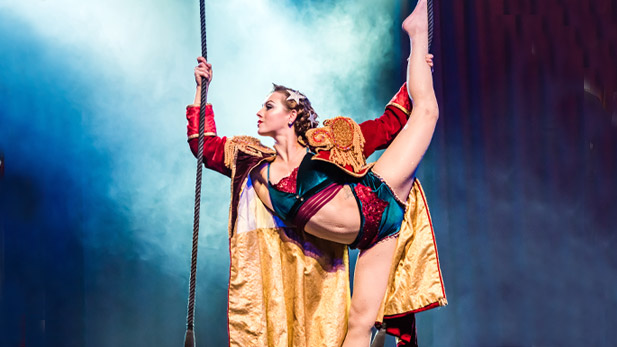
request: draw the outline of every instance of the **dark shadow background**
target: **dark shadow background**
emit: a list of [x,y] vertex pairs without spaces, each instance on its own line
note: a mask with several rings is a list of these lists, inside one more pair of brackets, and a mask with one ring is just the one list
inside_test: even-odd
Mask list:
[[[440,104],[440,119],[436,135],[418,174],[425,185],[434,223],[449,306],[418,315],[418,333],[421,346],[611,346],[617,344],[617,257],[615,253],[617,225],[617,9],[617,0],[451,0],[436,1],[435,84]],[[91,145],[83,103],[77,108],[73,98],[88,98],[88,94],[80,88],[90,83],[63,61],[47,61],[45,82],[59,81],[51,91],[31,84],[37,73],[26,68],[38,65],[45,44],[20,23],[0,14],[0,40],[5,50],[0,59],[0,69],[23,69],[23,79],[10,79],[0,71],[0,150],[3,154],[0,185],[0,346],[179,346],[183,337],[188,269],[188,252],[185,274],[175,275],[142,258],[134,237],[141,227],[130,224],[130,210],[109,194],[112,150]],[[200,344],[224,345],[226,284],[208,282],[209,275],[226,273],[226,269],[201,267],[203,285],[198,292],[197,339]],[[404,79],[407,37],[394,36],[393,51],[386,53],[400,65],[383,66],[373,94],[384,102]],[[414,5],[397,1],[385,3],[396,13],[393,31]],[[31,117],[45,110],[44,130],[30,128]],[[90,242],[93,230],[98,235],[96,247]],[[23,114],[19,121],[8,115]],[[210,321],[199,325],[199,317]]]
[[441,312],[430,312],[434,333],[430,342],[435,345],[512,346],[608,346],[616,343],[617,267],[616,245],[617,213],[617,73],[614,63],[617,59],[617,1],[439,1],[436,80],[441,106],[440,123],[423,172],[432,194],[432,209],[450,305]]

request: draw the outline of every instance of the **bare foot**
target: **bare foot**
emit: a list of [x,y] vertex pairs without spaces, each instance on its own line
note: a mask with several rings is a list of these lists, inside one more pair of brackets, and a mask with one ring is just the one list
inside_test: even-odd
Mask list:
[[428,35],[428,25],[427,0],[418,0],[415,8],[411,14],[403,21],[402,27],[408,34],[411,37],[418,35]]

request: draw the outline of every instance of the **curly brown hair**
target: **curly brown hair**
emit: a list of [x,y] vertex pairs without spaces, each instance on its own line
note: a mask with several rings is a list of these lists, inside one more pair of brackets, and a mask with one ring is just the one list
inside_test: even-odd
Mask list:
[[[306,146],[309,143],[306,137],[306,133],[309,129],[317,127],[318,123],[317,118],[317,114],[314,110],[308,98],[303,94],[296,90],[279,85],[273,83],[273,88],[272,93],[277,92],[283,93],[285,96],[285,104],[288,109],[297,111],[297,116],[294,122],[294,129],[300,143]],[[299,103],[292,99],[287,101],[287,98],[292,94],[289,92],[294,92],[299,94],[302,96]],[[311,122],[311,114],[313,114],[313,122]]]

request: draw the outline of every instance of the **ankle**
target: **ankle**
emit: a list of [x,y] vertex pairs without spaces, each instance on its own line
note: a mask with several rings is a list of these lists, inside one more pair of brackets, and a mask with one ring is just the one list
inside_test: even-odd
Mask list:
[[402,25],[402,29],[408,34],[410,38],[420,35],[428,35],[428,14],[424,4],[424,8],[415,10],[403,21]]

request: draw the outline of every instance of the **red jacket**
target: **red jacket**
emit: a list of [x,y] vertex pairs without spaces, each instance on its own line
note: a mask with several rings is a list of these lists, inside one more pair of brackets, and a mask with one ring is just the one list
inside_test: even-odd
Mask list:
[[[365,121],[359,124],[363,136],[365,140],[363,154],[366,159],[377,150],[385,149],[395,137],[406,123],[412,108],[412,104],[407,91],[406,84],[405,83],[387,105],[383,114],[375,119]],[[203,160],[206,167],[221,173],[227,176],[231,176],[231,170],[225,166],[224,150],[227,137],[217,137],[212,105],[206,105]],[[188,142],[192,152],[197,158],[198,140],[199,106],[189,105],[186,110],[186,116],[188,121],[187,130]],[[326,152],[321,154],[326,156]]]
[[[205,128],[203,160],[206,167],[221,173],[231,178],[231,204],[229,220],[229,238],[233,237],[232,233],[238,214],[237,206],[240,196],[241,186],[251,170],[265,160],[271,159],[274,155],[274,151],[260,144],[257,139],[246,137],[238,137],[230,138],[217,136],[212,105],[208,104],[205,109]],[[386,148],[406,124],[412,108],[412,104],[407,91],[405,83],[387,105],[383,114],[377,118],[363,122],[358,125],[364,139],[362,153],[366,159],[377,150]],[[413,327],[413,313],[428,308],[445,304],[445,292],[443,299],[423,308],[402,314],[384,318],[388,319],[388,332],[398,336],[407,342],[412,342],[415,337],[415,327]],[[187,134],[190,148],[194,155],[198,155],[198,140],[199,106],[188,105],[186,115],[188,121]],[[339,165],[352,174],[360,175],[365,172],[364,168],[359,171],[345,165]],[[326,160],[330,159],[330,151],[318,151],[317,158]],[[244,148],[240,150],[230,151],[231,147]],[[428,235],[433,237],[431,226]],[[418,206],[426,206],[425,202]],[[430,218],[426,224],[430,226]],[[441,284],[441,275],[439,279]]]

